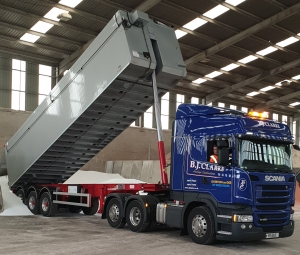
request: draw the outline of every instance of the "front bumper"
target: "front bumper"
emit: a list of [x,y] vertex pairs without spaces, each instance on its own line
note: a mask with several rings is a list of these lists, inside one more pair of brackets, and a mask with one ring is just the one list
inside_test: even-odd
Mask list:
[[[256,240],[267,239],[266,234],[269,233],[279,233],[279,238],[281,238],[288,237],[292,235],[294,231],[294,225],[295,223],[292,219],[287,226],[283,226],[282,230],[278,231],[274,230],[268,231],[264,231],[263,228],[257,227],[254,226],[253,223],[237,223],[232,223],[232,231],[230,234],[229,232],[225,233],[220,234],[222,233],[216,235],[217,240],[239,241],[251,241]],[[242,229],[241,226],[243,224],[247,227],[244,229]],[[252,228],[248,228],[250,224],[252,225]]]

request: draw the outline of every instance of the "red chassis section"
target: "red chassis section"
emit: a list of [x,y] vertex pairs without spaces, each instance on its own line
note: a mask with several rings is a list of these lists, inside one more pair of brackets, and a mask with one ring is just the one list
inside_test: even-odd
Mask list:
[[[54,189],[60,192],[68,192],[68,186],[80,186],[83,193],[90,194],[91,198],[98,198],[100,206],[99,207],[98,213],[102,213],[103,207],[105,200],[106,196],[112,193],[125,193],[136,194],[139,192],[155,193],[159,192],[163,192],[169,190],[169,186],[158,184],[39,184],[35,186],[41,188],[45,187]],[[68,201],[69,195],[60,195],[61,200]]]

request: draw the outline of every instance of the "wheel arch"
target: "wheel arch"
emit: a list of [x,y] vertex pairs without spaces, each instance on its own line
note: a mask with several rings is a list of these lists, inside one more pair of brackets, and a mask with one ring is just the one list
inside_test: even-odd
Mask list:
[[26,194],[26,199],[31,191],[35,191],[37,193],[37,197],[39,197],[39,190],[34,186],[30,186],[26,191],[25,196]]

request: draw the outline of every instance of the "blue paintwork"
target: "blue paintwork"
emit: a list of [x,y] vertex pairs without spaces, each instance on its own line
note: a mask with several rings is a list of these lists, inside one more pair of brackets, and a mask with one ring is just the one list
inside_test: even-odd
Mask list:
[[[230,167],[221,166],[207,162],[207,141],[213,138],[224,137],[232,139],[234,149],[235,137],[247,134],[270,140],[285,141],[292,143],[293,139],[288,126],[274,121],[253,119],[241,112],[223,108],[204,106],[205,105],[182,104],[178,108],[173,132],[174,136],[174,145],[172,157],[172,173],[171,186],[172,190],[182,192],[198,192],[210,194],[220,203],[235,204],[246,204],[252,206],[254,213],[257,227],[259,225],[257,216],[260,211],[255,207],[260,204],[257,201],[259,196],[258,191],[262,185],[276,185],[287,186],[291,198],[285,204],[290,205],[294,205],[294,198],[295,182],[288,182],[289,178],[295,175],[291,173],[274,173],[277,176],[284,176],[286,181],[281,181],[265,182],[265,175],[269,175],[273,173],[250,172],[238,168],[233,165]],[[259,181],[255,182],[251,182],[249,174],[256,176]]]

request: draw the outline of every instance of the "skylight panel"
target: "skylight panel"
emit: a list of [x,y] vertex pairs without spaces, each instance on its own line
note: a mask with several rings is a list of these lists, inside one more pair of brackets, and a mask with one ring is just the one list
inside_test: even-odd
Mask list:
[[293,102],[295,103],[291,103],[290,106],[296,106],[300,104],[300,102]]
[[240,60],[237,61],[244,64],[245,64],[257,59],[258,57],[251,55],[248,56]]
[[257,54],[262,55],[260,56],[264,56],[273,52],[277,50],[275,47],[271,46],[269,46],[269,47],[263,50],[257,52]]
[[265,92],[271,90],[275,88],[274,86],[268,86],[259,90]]
[[64,10],[54,7],[43,17],[56,21],[60,21],[59,20],[57,17],[59,14],[64,13],[65,13],[69,12]]
[[46,33],[49,29],[53,27],[53,24],[47,23],[48,22],[39,21],[30,29],[33,31],[39,32],[42,33]]
[[40,38],[40,36],[34,35],[27,33],[26,33],[19,39],[21,40],[33,43],[36,41]]
[[217,6],[205,13],[203,15],[209,18],[213,19],[228,11],[230,9],[226,7],[221,5],[219,5]]
[[257,95],[261,93],[255,91],[254,92],[248,93],[247,96],[252,96],[250,97]]
[[300,79],[300,75],[298,75],[293,77],[292,78],[292,79],[297,80],[299,80]]
[[79,3],[83,1],[84,0],[62,0],[58,3],[72,8],[76,7]]
[[246,0],[226,0],[225,2],[234,6],[236,6],[245,1]]
[[230,64],[222,68],[221,69],[221,70],[228,71],[232,70],[240,66],[241,65],[238,65],[233,63],[231,64]]
[[204,20],[199,18],[197,18],[188,23],[183,26],[183,27],[188,29],[190,30],[194,30],[203,25],[208,22]]
[[300,40],[295,37],[289,37],[291,38],[287,38],[287,39],[277,43],[276,45],[280,46],[281,47],[285,47],[298,41]]
[[201,78],[199,78],[191,82],[198,84],[200,84],[208,80]]
[[175,32],[177,40],[178,39],[182,37],[188,33],[185,32],[180,30],[176,30]]
[[212,78],[216,77],[222,74],[222,72],[216,71],[213,72],[207,75],[205,75],[205,77]]
[[277,86],[282,86],[282,83],[286,83],[283,85],[289,85],[287,84],[293,82],[289,80],[284,80],[282,81],[281,81],[275,84]]

